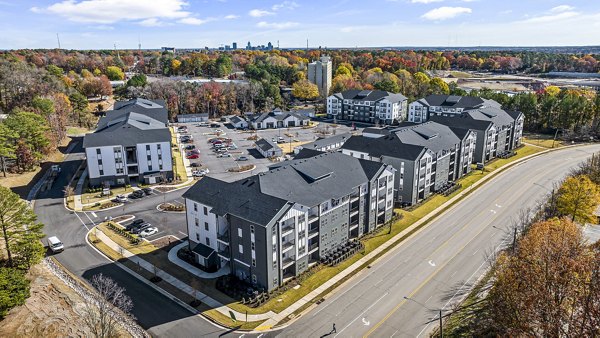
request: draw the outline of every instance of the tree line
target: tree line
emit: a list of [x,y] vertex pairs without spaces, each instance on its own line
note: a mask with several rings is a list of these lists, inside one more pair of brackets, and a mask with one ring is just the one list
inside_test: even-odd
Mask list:
[[481,285],[477,286],[464,303],[459,305],[456,313],[450,314],[444,334],[451,336],[519,336],[542,337],[591,337],[600,335],[600,242],[589,243],[582,230],[586,222],[598,223],[598,218],[594,213],[600,201],[600,153],[581,165],[553,190],[547,201],[543,202],[533,218],[526,217],[534,210],[525,210],[518,223],[508,227],[521,235],[514,245],[499,254]]

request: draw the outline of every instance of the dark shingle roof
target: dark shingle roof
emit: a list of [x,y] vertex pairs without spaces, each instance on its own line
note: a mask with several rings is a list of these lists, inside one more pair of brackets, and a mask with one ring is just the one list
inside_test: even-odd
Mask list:
[[109,115],[117,117],[109,120],[107,115],[101,122],[97,130],[93,133],[84,135],[84,148],[89,147],[96,147],[116,145],[129,146],[134,146],[141,143],[170,142],[171,138],[171,134],[165,124],[145,115],[133,112],[129,112],[124,114]]
[[166,124],[168,123],[168,111],[164,100],[150,100],[137,98],[127,101],[119,101],[115,102],[113,111],[107,111],[106,118],[113,114],[115,115],[109,118],[111,119],[118,114],[124,114],[130,112],[135,112],[146,115]]
[[370,180],[376,176],[382,169],[383,168],[379,162],[372,161],[368,160],[360,159],[358,161],[362,167],[365,174],[369,180]]
[[514,122],[514,118],[508,113],[505,110],[494,107],[486,107],[465,111],[464,114],[471,116],[472,119],[483,121],[491,121],[494,125],[499,126],[505,126],[509,125]]
[[453,108],[474,108],[480,106],[484,104],[484,100],[478,97],[470,96],[463,96],[441,95],[434,94],[429,96],[419,101],[423,102],[424,100],[428,105],[433,106],[437,106]]
[[478,131],[486,131],[492,124],[492,122],[488,120],[488,121],[473,119],[470,115],[466,114],[462,114],[455,117],[431,116],[429,120],[435,122],[448,126],[452,128],[467,129]]
[[324,152],[308,148],[302,148],[294,157],[295,160],[310,158],[324,153]]
[[211,212],[220,215],[232,214],[238,217],[260,225],[267,225],[281,210],[286,209],[287,201],[261,192],[257,176],[252,177],[229,183],[209,177],[205,177],[199,181],[183,194],[184,197],[212,207]]
[[435,152],[446,150],[453,148],[456,144],[460,143],[460,139],[456,135],[449,127],[432,121],[429,121],[424,123],[411,126],[403,127],[394,130],[394,132],[403,144],[409,144],[423,146]]
[[265,138],[261,139],[260,139],[255,142],[256,146],[260,148],[260,149],[264,151],[268,151],[272,149],[281,149],[278,145],[267,139],[263,139]]
[[378,157],[385,156],[413,160],[419,158],[426,149],[422,146],[402,143],[396,134],[392,134],[378,138],[372,138],[361,136],[352,136],[341,148],[351,150],[367,153],[374,157]]
[[229,119],[231,123],[236,124],[240,122],[246,121],[241,118],[242,117],[237,116],[233,116]]
[[215,250],[206,245],[202,243],[198,243],[192,250],[194,252],[205,258],[208,258],[214,254],[215,254]]
[[301,146],[304,149],[317,149],[325,147],[339,143],[344,142],[353,135],[350,133],[343,133],[339,134],[326,138],[320,138],[312,142],[307,143]]
[[300,120],[309,120],[310,118],[304,115],[298,113],[292,112],[285,112],[279,111],[276,115],[275,111],[271,112],[258,114],[255,115],[250,118],[251,121],[257,123],[261,122],[266,119],[266,118],[271,117],[279,121],[282,121],[292,116]]
[[343,99],[347,99],[365,101],[377,101],[386,98],[392,102],[401,102],[407,100],[407,98],[401,94],[395,94],[390,92],[378,90],[348,90],[343,92],[335,94],[334,95],[338,97]]

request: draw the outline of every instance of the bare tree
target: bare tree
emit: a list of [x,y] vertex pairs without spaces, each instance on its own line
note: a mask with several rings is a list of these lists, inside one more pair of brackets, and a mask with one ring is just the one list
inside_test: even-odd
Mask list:
[[121,287],[112,279],[100,273],[92,277],[91,285],[98,291],[85,300],[85,304],[83,320],[94,336],[103,338],[114,337],[118,336],[117,329],[123,315],[132,317],[130,312],[133,307],[133,303],[130,297],[125,294],[125,289]]

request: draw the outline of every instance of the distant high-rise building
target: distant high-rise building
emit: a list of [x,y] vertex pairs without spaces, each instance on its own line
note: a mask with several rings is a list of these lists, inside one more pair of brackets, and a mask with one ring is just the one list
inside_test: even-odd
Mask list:
[[319,61],[312,62],[308,64],[308,80],[313,83],[317,85],[319,92],[321,96],[326,97],[329,93],[331,87],[332,81],[332,62],[329,56],[322,56]]
[[161,51],[164,52],[176,53],[174,52],[176,51],[175,47],[161,47]]
[[235,50],[237,49],[237,42],[233,42],[232,45],[232,49]]
[[267,49],[268,50],[273,50],[273,46],[271,42],[268,42]]
[[246,48],[247,50],[251,50],[252,48],[250,41],[248,41]]

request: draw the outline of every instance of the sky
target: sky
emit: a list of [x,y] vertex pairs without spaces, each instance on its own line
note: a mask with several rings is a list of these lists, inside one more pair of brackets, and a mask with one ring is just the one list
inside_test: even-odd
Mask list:
[[0,49],[39,48],[56,48],[58,33],[62,49],[113,49],[115,44],[120,49],[135,49],[141,41],[142,48],[151,49],[167,46],[187,48],[219,47],[237,42],[238,47],[243,47],[250,41],[253,46],[270,42],[283,48],[305,47],[308,39],[309,47],[380,47],[391,46],[438,47],[461,46],[557,46],[600,45],[600,0],[318,0],[281,0],[277,1],[249,0],[0,0]]

